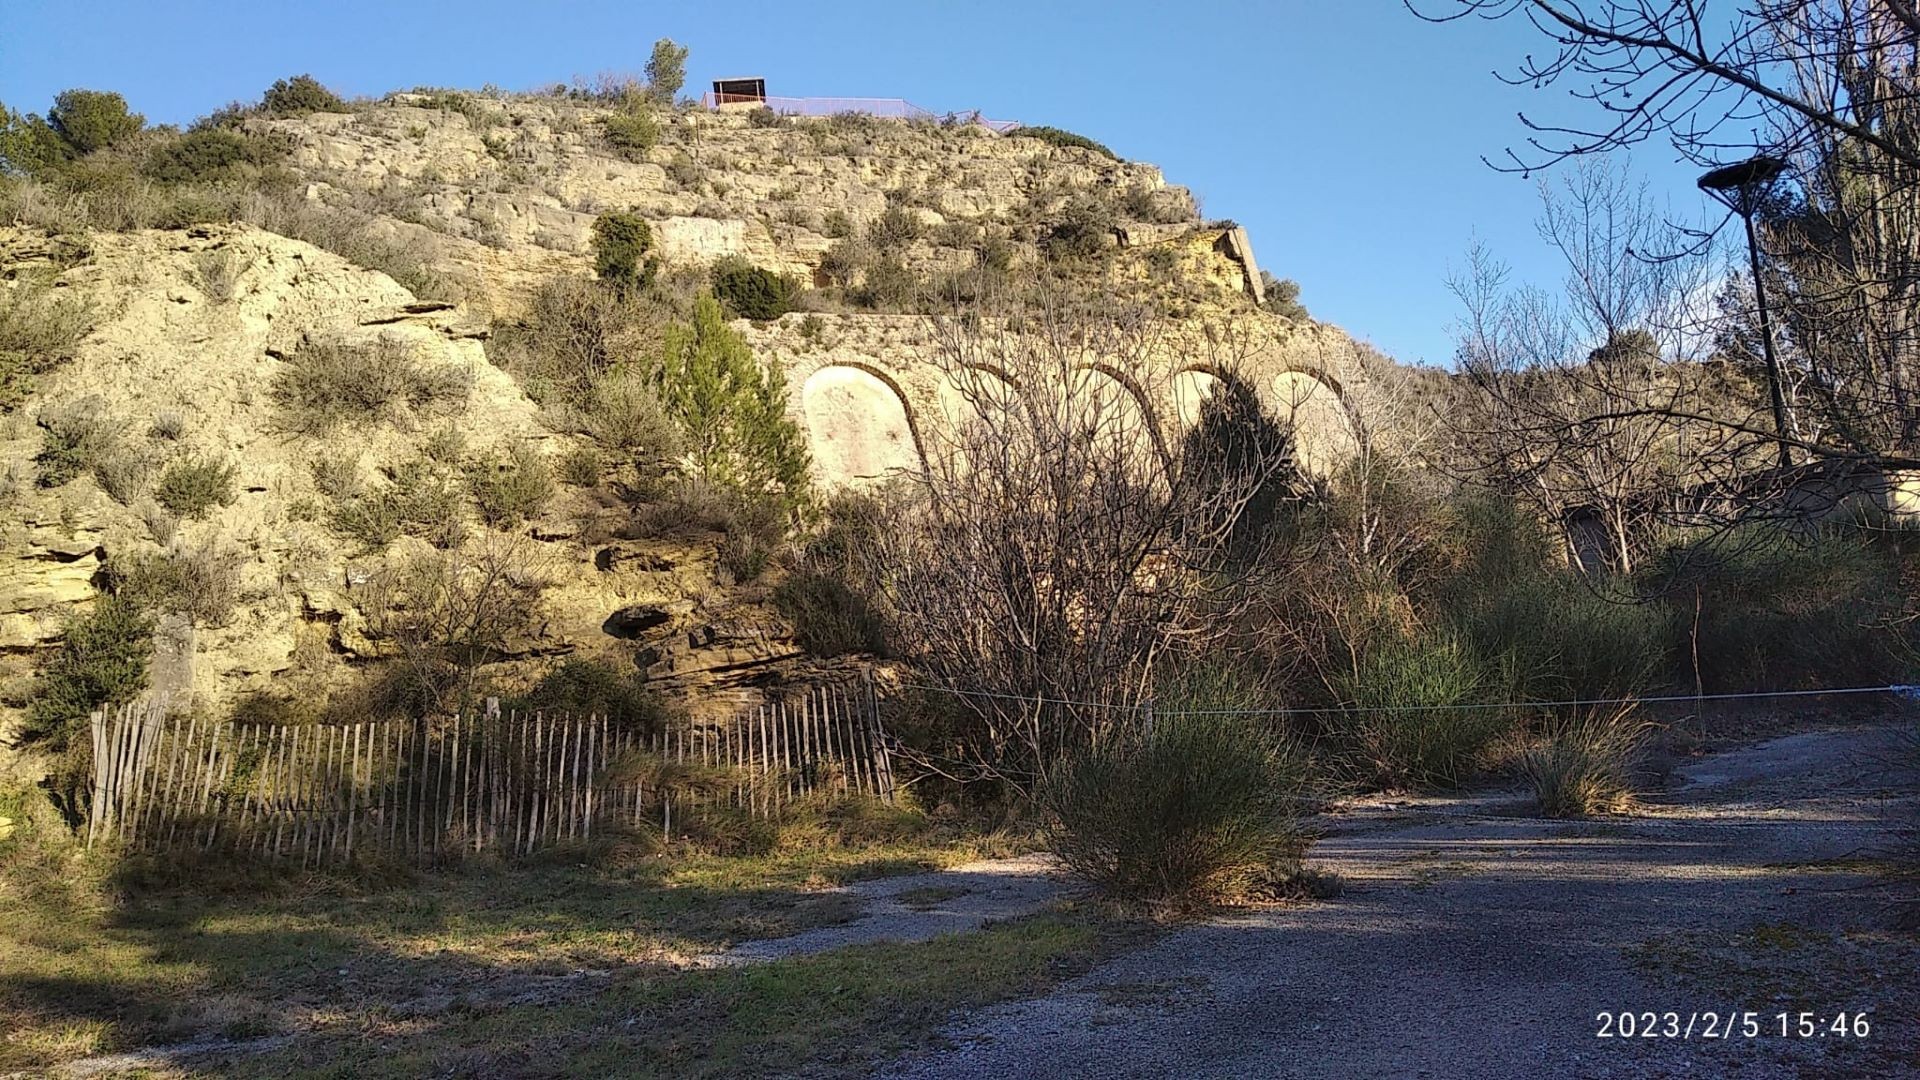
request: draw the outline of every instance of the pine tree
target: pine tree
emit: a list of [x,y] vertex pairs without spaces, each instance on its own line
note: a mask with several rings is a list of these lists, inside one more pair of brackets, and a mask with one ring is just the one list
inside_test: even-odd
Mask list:
[[664,402],[683,434],[696,475],[735,488],[750,497],[772,497],[790,511],[805,501],[809,458],[798,427],[786,416],[787,396],[783,378],[754,359],[744,339],[727,324],[721,305],[710,295],[702,295],[696,303],[692,322],[668,329],[662,353],[661,376]]

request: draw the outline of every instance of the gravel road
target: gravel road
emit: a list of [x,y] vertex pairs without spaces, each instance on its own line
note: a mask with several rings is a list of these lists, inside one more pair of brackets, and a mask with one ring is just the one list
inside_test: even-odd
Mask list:
[[[1373,802],[1338,815],[1313,857],[1345,877],[1348,888],[1335,900],[1220,919],[1174,932],[1039,999],[996,1006],[953,1021],[936,1051],[891,1062],[878,1073],[886,1078],[983,1077],[1884,1077],[1920,1075],[1920,990],[1913,939],[1877,932],[1888,920],[1864,858],[1885,842],[1889,792],[1914,786],[1888,773],[1896,729],[1872,726],[1784,738],[1705,759],[1679,772],[1676,789],[1649,799],[1637,814],[1578,824],[1521,818],[1513,798],[1490,797]],[[1693,1038],[1597,1038],[1599,1012],[1676,1012],[1683,1027],[1694,1013],[1754,1010],[1767,1036],[1712,1041]],[[1838,1012],[1867,1011],[1869,1037],[1780,1038],[1776,1013],[1814,1011],[1824,1025]]]

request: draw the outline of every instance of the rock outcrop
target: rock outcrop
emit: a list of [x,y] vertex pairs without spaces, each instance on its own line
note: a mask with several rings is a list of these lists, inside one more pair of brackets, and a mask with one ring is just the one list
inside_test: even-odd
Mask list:
[[[828,252],[889,212],[914,222],[894,256],[909,273],[932,276],[972,265],[990,233],[1010,263],[1042,259],[1036,224],[1092,199],[1111,215],[1095,242],[1132,252],[1131,273],[1161,273],[1179,310],[1247,319],[1269,342],[1257,373],[1263,394],[1295,415],[1310,457],[1334,460],[1351,441],[1347,397],[1366,366],[1352,342],[1332,327],[1290,324],[1257,312],[1259,277],[1244,230],[1200,221],[1192,197],[1152,167],[976,128],[851,118],[766,123],[739,113],[678,115],[653,149],[625,156],[606,145],[602,106],[566,98],[400,94],[353,112],[248,121],[287,140],[306,206],[354,212],[368,237],[416,251],[455,301],[278,233],[239,225],[89,236],[85,258],[67,259],[42,231],[0,228],[0,288],[37,275],[93,305],[93,329],[19,410],[0,416],[0,732],[31,690],[33,671],[109,574],[143,559],[193,559],[225,590],[219,612],[165,633],[164,678],[212,709],[256,690],[345,686],[381,651],[367,598],[396,563],[434,552],[409,536],[376,556],[329,526],[321,462],[376,483],[449,441],[480,457],[520,448],[556,462],[576,441],[487,356],[491,331],[555,273],[588,273],[591,225],[605,210],[636,210],[653,224],[657,251],[669,268],[694,269],[731,254],[813,285],[825,281]],[[595,492],[566,485],[542,517],[505,534],[520,572],[541,579],[540,617],[502,657],[532,675],[563,656],[603,652],[716,711],[767,682],[803,674],[809,662],[758,584],[732,585],[712,534],[633,538],[608,530]],[[806,428],[820,478],[832,487],[914,468],[931,420],[952,406],[922,316],[824,312],[739,327],[787,375],[792,416]],[[319,341],[391,348],[460,383],[460,402],[365,418],[320,435],[291,431],[272,388],[293,355]],[[33,482],[49,424],[79,416],[113,441],[113,465],[46,488]],[[235,498],[203,519],[168,511],[155,499],[155,478],[186,459],[231,467]],[[1167,425],[1188,421],[1212,374],[1176,366],[1165,398],[1139,403]]]

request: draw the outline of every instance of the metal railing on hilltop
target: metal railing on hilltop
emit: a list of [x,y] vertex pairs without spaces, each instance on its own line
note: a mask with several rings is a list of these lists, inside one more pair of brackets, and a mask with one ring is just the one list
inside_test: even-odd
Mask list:
[[702,95],[701,102],[704,108],[713,109],[733,105],[762,105],[781,115],[824,117],[845,114],[860,114],[884,118],[925,120],[949,124],[977,124],[1002,134],[1023,126],[1017,121],[987,119],[977,111],[938,113],[896,98],[818,97],[786,97],[743,94],[718,94],[709,92]]

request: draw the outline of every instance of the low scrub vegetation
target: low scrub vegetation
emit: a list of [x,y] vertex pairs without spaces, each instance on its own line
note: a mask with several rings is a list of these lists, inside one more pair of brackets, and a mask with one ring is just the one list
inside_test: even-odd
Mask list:
[[729,256],[716,261],[711,271],[712,291],[733,315],[757,321],[773,320],[792,310],[797,286],[791,279],[755,265],[738,256]]
[[291,116],[314,112],[347,112],[346,102],[310,75],[302,74],[288,79],[278,80],[263,93],[261,109],[269,115],[280,116]]
[[87,726],[93,709],[130,701],[145,688],[153,631],[152,619],[135,601],[109,594],[97,597],[89,610],[70,619],[54,654],[41,669],[19,731],[19,741],[48,755],[52,763],[48,789],[68,823],[78,823],[84,816],[83,793],[89,778],[92,756]]
[[36,379],[66,360],[93,326],[93,305],[76,295],[27,278],[0,289],[0,412],[11,411],[32,391]]
[[1009,134],[1014,137],[1033,140],[1055,147],[1088,150],[1115,161],[1121,160],[1114,152],[1104,145],[1090,138],[1060,128],[1043,125],[1027,125],[1013,129]]
[[326,340],[310,342],[285,358],[269,389],[285,429],[307,435],[325,435],[345,423],[393,422],[426,412],[454,412],[464,408],[471,390],[471,375],[453,364],[432,365],[420,359],[412,346],[386,336],[365,344]]
[[1297,806],[1304,769],[1257,719],[1245,716],[1170,711],[1107,734],[1091,745],[1067,756],[1044,782],[1041,798],[1056,822],[1050,844],[1067,868],[1122,902],[1175,912],[1255,897],[1288,879],[1308,844],[1300,826]]
[[504,461],[492,456],[477,459],[467,465],[468,483],[482,520],[490,526],[511,528],[539,515],[552,497],[554,488],[552,471],[544,455],[527,443],[515,443]]
[[237,496],[235,489],[236,468],[230,463],[212,458],[186,457],[175,461],[162,472],[155,486],[154,497],[161,506],[178,516],[191,519],[204,518],[215,509],[233,504]]
[[596,274],[602,282],[623,290],[635,289],[648,283],[656,271],[656,264],[649,256],[652,244],[651,228],[639,214],[630,212],[604,213],[594,221],[592,244]]

